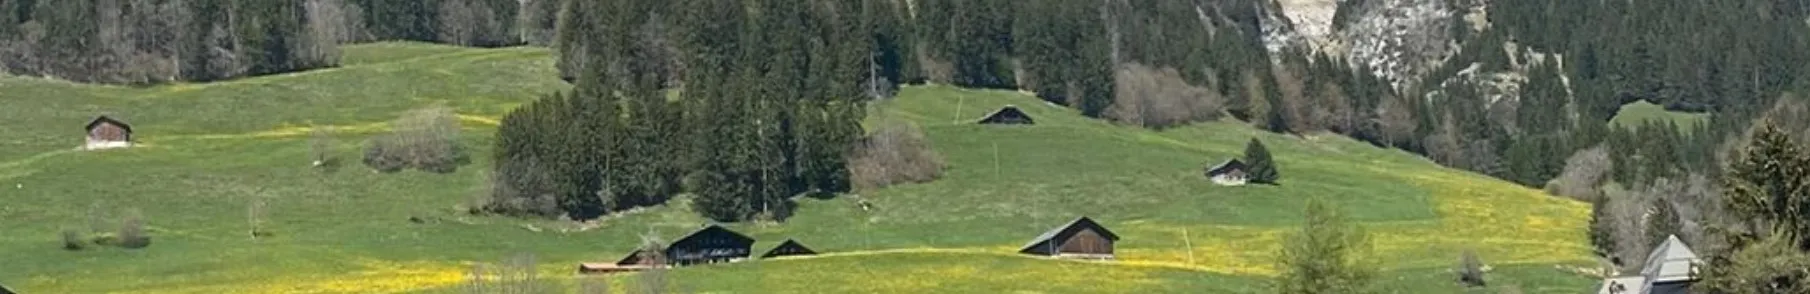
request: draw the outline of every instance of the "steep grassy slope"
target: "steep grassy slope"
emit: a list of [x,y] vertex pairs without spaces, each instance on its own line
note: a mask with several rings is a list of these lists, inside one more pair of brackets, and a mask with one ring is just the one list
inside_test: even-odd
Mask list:
[[[460,49],[427,45],[389,43],[349,47],[347,67],[215,83],[135,88],[87,86],[24,78],[0,79],[0,237],[0,282],[27,293],[152,292],[192,293],[455,292],[470,265],[524,252],[536,254],[542,275],[557,285],[571,285],[574,262],[618,259],[646,235],[674,238],[702,222],[681,202],[614,217],[582,232],[570,224],[463,215],[456,208],[480,193],[495,117],[538,94],[561,89],[546,49]],[[1584,204],[1547,197],[1534,190],[1436,166],[1408,154],[1376,148],[1334,136],[1301,138],[1262,133],[1234,123],[1210,123],[1159,132],[1109,125],[1018,93],[929,86],[909,88],[871,112],[871,122],[904,121],[921,125],[951,164],[942,180],[864,193],[878,210],[860,211],[848,198],[800,200],[799,215],[783,224],[732,224],[763,241],[754,248],[762,251],[789,236],[830,255],[819,257],[680,269],[672,273],[676,289],[751,293],[808,292],[1261,292],[1282,234],[1300,219],[1300,204],[1310,195],[1324,196],[1361,221],[1372,234],[1385,287],[1404,293],[1453,293],[1449,269],[1461,248],[1474,248],[1495,268],[1494,285],[1516,284],[1535,293],[1576,293],[1593,282],[1554,267],[1587,263]],[[453,105],[461,115],[476,162],[450,174],[375,174],[355,164],[362,142],[403,110],[435,103]],[[1011,254],[1028,238],[1081,214],[1098,219],[1121,235],[1119,262],[1094,263],[1042,260]],[[1203,166],[1238,154],[1251,136],[1264,139],[1280,163],[1283,185],[1228,188],[1208,185],[1198,173]],[[58,249],[60,228],[88,229],[93,218],[114,224],[127,209],[142,211],[151,227],[152,247],[136,250],[102,248],[71,252]],[[98,113],[113,113],[133,123],[143,147],[100,152],[75,152],[81,123]],[[334,129],[337,155],[350,163],[334,173],[308,169],[309,131],[315,127]],[[981,127],[967,123],[1005,104],[1017,104],[1040,122],[1030,127]],[[270,203],[266,222],[276,236],[252,240],[247,234],[247,204],[259,197]],[[634,277],[608,277],[619,288],[634,284]]]

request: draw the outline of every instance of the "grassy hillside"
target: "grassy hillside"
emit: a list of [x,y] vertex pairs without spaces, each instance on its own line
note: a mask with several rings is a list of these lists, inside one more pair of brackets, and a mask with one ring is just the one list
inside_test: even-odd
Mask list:
[[[647,235],[675,238],[702,222],[680,202],[610,218],[584,230],[567,223],[463,215],[457,209],[479,193],[496,116],[535,95],[562,89],[544,48],[466,49],[404,43],[351,46],[342,68],[214,83],[134,88],[79,85],[14,76],[0,82],[0,187],[0,283],[27,293],[151,292],[186,293],[456,292],[472,262],[490,262],[515,253],[535,253],[543,278],[569,287],[575,262],[616,260]],[[948,293],[1049,292],[1261,292],[1283,233],[1299,221],[1302,203],[1310,195],[1324,196],[1362,222],[1372,235],[1385,288],[1402,293],[1454,293],[1452,268],[1461,249],[1474,248],[1493,268],[1492,285],[1516,285],[1533,293],[1576,293],[1595,283],[1559,267],[1590,264],[1584,229],[1588,206],[1477,175],[1441,168],[1411,155],[1332,136],[1293,137],[1263,133],[1235,123],[1209,123],[1160,132],[1110,125],[1019,93],[929,86],[910,88],[870,112],[870,122],[903,121],[921,125],[951,165],[941,180],[864,193],[877,209],[863,212],[848,198],[800,200],[799,214],[784,224],[738,224],[730,226],[762,240],[754,250],[765,250],[788,236],[829,255],[818,257],[687,268],[672,272],[674,289],[715,292],[944,292]],[[403,111],[438,102],[458,109],[475,162],[448,175],[413,172],[375,174],[355,164],[363,142]],[[1044,260],[1014,255],[1016,247],[1044,230],[1080,215],[1092,216],[1125,238],[1119,244],[1120,261],[1103,263]],[[1250,137],[1263,138],[1280,164],[1282,185],[1229,188],[1210,185],[1199,175],[1200,167],[1237,155]],[[153,245],[144,249],[93,248],[75,252],[59,249],[61,228],[88,230],[93,219],[115,224],[128,209],[140,210],[148,222]],[[105,112],[133,123],[143,147],[99,152],[75,152],[83,122]],[[334,130],[336,155],[350,164],[334,173],[307,168],[311,127]],[[1040,122],[1030,127],[988,127],[968,123],[1004,104],[1017,104]],[[252,240],[247,233],[247,204],[260,197],[268,203],[267,225],[276,236]],[[606,277],[618,289],[634,285],[635,277]]]
[[1641,124],[1651,121],[1676,123],[1682,131],[1689,132],[1695,124],[1706,123],[1710,115],[1706,113],[1694,113],[1665,110],[1663,106],[1642,100],[1623,105],[1610,122],[1611,126],[1627,128],[1633,128]]

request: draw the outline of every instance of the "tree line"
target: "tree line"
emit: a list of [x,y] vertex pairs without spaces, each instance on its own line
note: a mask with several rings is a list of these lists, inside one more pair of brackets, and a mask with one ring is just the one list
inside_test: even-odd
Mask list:
[[680,192],[692,194],[691,208],[709,218],[726,221],[785,218],[790,212],[793,195],[843,192],[850,189],[847,155],[859,136],[867,82],[877,75],[875,52],[894,50],[875,38],[874,24],[862,21],[898,14],[904,8],[891,1],[768,1],[690,0],[686,1],[568,1],[562,10],[556,40],[564,70],[576,87],[570,92],[550,95],[509,113],[499,126],[492,211],[583,218],[665,202]]
[[[0,0],[0,69],[19,75],[44,76],[80,82],[119,84],[153,84],[177,81],[210,81],[336,66],[339,62],[339,44],[378,40],[420,40],[472,46],[507,46],[535,40],[551,28],[544,14],[550,0],[323,0],[283,1],[185,0],[102,0],[82,1]],[[522,11],[524,2],[533,10]]]

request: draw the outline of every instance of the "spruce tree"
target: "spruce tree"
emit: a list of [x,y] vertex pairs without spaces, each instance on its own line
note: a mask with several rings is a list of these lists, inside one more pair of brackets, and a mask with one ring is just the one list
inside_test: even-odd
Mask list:
[[1279,179],[1279,174],[1275,163],[1266,147],[1257,138],[1252,138],[1247,145],[1244,154],[1244,161],[1248,167],[1247,174],[1248,181],[1255,183],[1270,184],[1275,184]]

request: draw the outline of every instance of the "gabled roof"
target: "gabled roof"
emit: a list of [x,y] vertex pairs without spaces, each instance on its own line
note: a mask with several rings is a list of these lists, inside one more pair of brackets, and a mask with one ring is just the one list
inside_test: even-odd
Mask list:
[[746,243],[750,244],[755,241],[753,238],[728,229],[715,224],[711,224],[675,240],[669,243],[669,247],[673,244],[678,244],[683,243],[691,239],[713,234],[720,234],[728,236],[738,243]]
[[983,118],[977,123],[984,124],[1034,124],[1034,120],[1027,114],[1018,109],[1015,105],[1006,105]]
[[1206,172],[1208,176],[1212,176],[1222,174],[1234,170],[1242,170],[1246,168],[1246,165],[1238,159],[1234,158],[1225,161],[1217,165],[1208,168]]
[[1641,271],[1641,275],[1653,283],[1660,283],[1695,280],[1695,264],[1700,262],[1699,257],[1675,235],[1671,235],[1651,252],[1646,261],[1645,268]]
[[620,265],[633,265],[641,263],[645,251],[641,249],[638,249],[633,251],[623,258],[617,261],[615,264]]
[[121,121],[115,119],[108,116],[103,115],[95,118],[85,125],[84,130],[87,131],[91,131],[100,124],[105,123],[115,125],[127,132],[132,132],[130,125]]
[[788,239],[762,255],[761,258],[768,258],[799,255],[814,255],[818,253],[806,247],[792,239]]
[[1110,240],[1115,241],[1120,240],[1119,236],[1087,217],[1083,216],[1043,233],[1021,247],[1021,252],[1030,250],[1041,244],[1066,235],[1071,235],[1075,232],[1083,228],[1088,228],[1092,229],[1097,233]]

